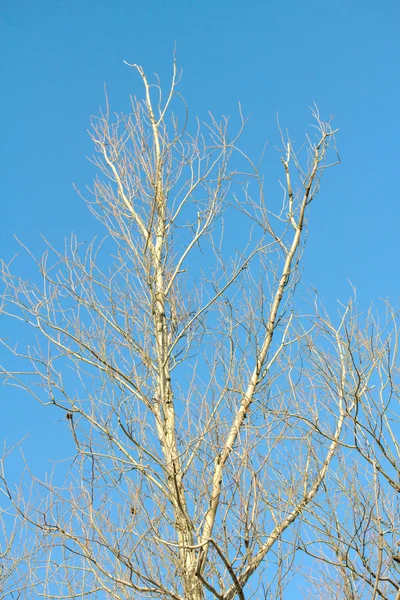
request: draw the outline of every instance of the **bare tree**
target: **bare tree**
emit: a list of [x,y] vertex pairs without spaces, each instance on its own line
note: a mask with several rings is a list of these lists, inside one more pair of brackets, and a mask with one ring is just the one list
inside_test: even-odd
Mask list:
[[[323,170],[337,161],[333,129],[314,112],[315,133],[297,154],[287,134],[282,134],[283,180],[279,202],[264,196],[264,183],[260,168],[238,145],[245,121],[241,113],[238,131],[230,138],[227,119],[198,122],[194,133],[189,133],[186,108],[176,90],[179,78],[175,67],[170,89],[164,99],[159,83],[151,86],[141,66],[134,65],[144,85],[144,101],[132,99],[132,113],[125,115],[112,114],[107,101],[105,112],[93,120],[92,136],[98,175],[87,206],[108,231],[104,240],[81,245],[74,235],[63,253],[52,247],[36,263],[42,280],[37,284],[14,275],[10,265],[3,264],[3,315],[23,320],[35,333],[35,342],[24,351],[3,339],[11,354],[30,365],[16,372],[6,365],[2,371],[8,384],[20,386],[42,403],[56,406],[63,412],[77,451],[66,481],[37,482],[40,500],[13,499],[17,512],[41,533],[47,561],[37,568],[38,592],[49,598],[103,597],[119,599],[153,597],[192,600],[256,597],[282,598],[302,553],[311,554],[340,588],[339,597],[357,598],[351,578],[357,575],[379,595],[388,552],[383,546],[384,512],[378,478],[392,485],[395,460],[372,421],[368,421],[370,381],[354,357],[365,348],[349,330],[350,304],[336,325],[318,313],[305,316],[295,294],[300,279],[308,210],[318,191]],[[352,518],[371,505],[379,562],[369,562],[370,542],[350,553],[354,541],[348,528],[343,542],[341,513],[332,496],[336,492],[348,508],[353,484],[360,492],[362,480],[347,459],[343,480],[338,478],[347,450],[358,458],[372,489],[353,504]],[[379,400],[383,418],[390,420],[384,400]],[[384,587],[399,585],[394,577]],[[390,430],[386,442],[393,448]]]

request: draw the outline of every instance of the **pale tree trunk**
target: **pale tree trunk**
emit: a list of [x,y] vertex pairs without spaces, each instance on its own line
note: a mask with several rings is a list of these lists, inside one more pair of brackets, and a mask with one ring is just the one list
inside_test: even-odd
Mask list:
[[[154,147],[154,201],[147,230],[148,234],[144,252],[149,248],[154,276],[154,287],[152,291],[152,310],[157,348],[157,369],[158,377],[155,412],[159,439],[165,460],[168,488],[175,516],[175,529],[178,540],[184,597],[188,600],[199,600],[203,599],[202,586],[195,576],[195,553],[190,548],[194,545],[193,525],[189,516],[182,475],[182,466],[177,446],[175,416],[175,401],[173,393],[169,363],[170,339],[166,314],[166,292],[164,268],[164,257],[166,242],[166,210],[167,198],[164,192],[164,158],[162,154],[162,144],[157,122],[152,105],[149,85],[142,69],[138,67],[146,89],[146,103],[153,133]],[[154,244],[152,240],[152,231],[154,224],[156,228]],[[172,88],[174,87],[175,73]]]
[[153,306],[155,333],[157,344],[158,382],[156,400],[156,415],[158,434],[165,459],[168,487],[175,515],[175,528],[178,539],[184,594],[186,600],[201,600],[203,596],[201,583],[195,578],[195,553],[189,548],[194,545],[193,526],[189,515],[182,477],[182,466],[177,446],[175,423],[175,412],[174,401],[169,364],[169,334],[166,316],[164,275],[162,266],[163,260],[162,252],[165,235],[165,202],[160,183],[156,193],[155,200],[156,210],[158,214],[158,223],[155,246],[152,250],[152,258],[154,262],[155,284]]

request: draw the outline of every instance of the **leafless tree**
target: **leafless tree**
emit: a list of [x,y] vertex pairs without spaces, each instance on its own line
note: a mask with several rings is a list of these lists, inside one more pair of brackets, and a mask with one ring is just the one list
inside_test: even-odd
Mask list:
[[[133,99],[130,115],[112,114],[109,106],[91,125],[98,174],[87,205],[108,232],[106,238],[83,245],[73,235],[64,251],[51,247],[37,263],[41,282],[21,280],[10,265],[3,263],[3,315],[21,320],[33,331],[34,342],[22,350],[6,339],[2,344],[27,368],[16,371],[5,364],[2,371],[7,383],[24,389],[43,404],[57,406],[64,414],[77,450],[65,481],[35,482],[39,499],[30,500],[4,486],[18,514],[41,535],[41,557],[35,573],[36,592],[47,598],[125,598],[206,599],[283,598],[285,588],[298,567],[298,555],[309,553],[324,567],[330,562],[344,577],[342,587],[353,577],[353,558],[342,549],[337,505],[321,504],[333,491],[348,500],[352,484],[362,490],[360,478],[347,460],[344,472],[351,485],[337,479],[347,451],[357,456],[371,485],[364,505],[372,506],[379,565],[361,553],[371,551],[368,539],[358,551],[357,575],[379,594],[388,553],[378,533],[387,527],[378,478],[394,483],[392,450],[373,446],[381,437],[365,411],[371,383],[355,359],[349,305],[336,325],[316,312],[311,319],[295,296],[300,279],[308,211],[316,196],[324,169],[337,161],[333,129],[314,112],[315,132],[297,152],[287,135],[282,133],[282,174],[279,201],[266,195],[261,168],[238,145],[245,122],[241,112],[237,132],[230,137],[227,118],[199,122],[190,134],[186,107],[176,89],[179,78],[175,66],[171,86],[164,98],[159,82],[151,86],[141,66],[129,65],[138,71],[144,87],[144,100]],[[361,494],[352,515],[365,509]],[[318,551],[318,531],[323,539],[325,556]],[[382,418],[390,419],[384,402]],[[348,529],[345,548],[352,547]]]

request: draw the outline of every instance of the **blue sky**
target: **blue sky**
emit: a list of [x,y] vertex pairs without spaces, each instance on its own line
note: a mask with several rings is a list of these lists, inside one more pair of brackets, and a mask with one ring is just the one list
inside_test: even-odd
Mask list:
[[2,205],[1,256],[11,256],[15,250],[14,233],[33,248],[40,247],[39,234],[44,233],[54,242],[72,231],[89,238],[95,225],[71,186],[90,184],[93,173],[85,157],[93,152],[86,132],[90,117],[102,103],[105,83],[114,109],[126,109],[129,94],[140,90],[138,79],[122,60],[141,63],[148,72],[157,72],[165,82],[170,75],[173,47],[176,42],[178,62],[184,73],[181,88],[193,115],[217,114],[234,115],[240,100],[245,113],[251,115],[246,134],[246,147],[256,155],[265,140],[269,141],[268,159],[274,160],[274,146],[277,139],[276,114],[299,142],[311,121],[309,107],[316,101],[324,117],[334,116],[334,125],[340,128],[338,143],[342,165],[327,175],[320,202],[313,207],[308,241],[306,279],[316,286],[328,301],[332,295],[344,299],[349,293],[347,278],[356,285],[362,303],[382,296],[397,301],[396,245],[399,210],[396,195],[398,109],[399,87],[398,80],[399,44],[395,42],[400,22],[400,3],[340,0],[285,2],[119,0],[119,2],[56,0],[33,3],[26,0],[4,0],[1,22],[2,54],[1,135]]
[[[129,94],[141,93],[139,78],[122,61],[137,62],[167,82],[171,72],[173,48],[176,43],[178,65],[184,69],[180,90],[189,105],[191,115],[235,115],[240,100],[245,114],[251,114],[244,140],[247,151],[257,156],[265,141],[269,141],[265,164],[270,177],[278,178],[282,175],[274,148],[278,140],[276,114],[299,143],[311,122],[310,106],[316,102],[324,118],[334,117],[334,126],[340,128],[337,141],[342,164],[327,173],[318,199],[312,209],[305,259],[304,285],[316,287],[328,308],[336,311],[337,299],[345,302],[351,294],[348,279],[356,286],[361,306],[385,297],[398,307],[398,224],[400,220],[400,205],[397,192],[399,111],[399,81],[400,47],[397,40],[400,24],[400,3],[396,0],[382,2],[345,0],[229,0],[117,0],[113,2],[100,0],[3,0],[1,22],[1,139],[0,158],[2,201],[0,255],[7,260],[18,250],[14,234],[38,254],[43,247],[39,234],[58,244],[73,230],[82,239],[92,238],[99,228],[71,186],[91,185],[93,170],[85,157],[93,152],[87,132],[90,117],[103,103],[105,83],[113,109],[127,110]],[[24,447],[41,475],[46,469],[50,449],[52,458],[65,456],[70,439],[64,421],[58,424],[58,415],[42,409],[21,394],[3,388],[0,433],[11,443],[30,433]]]

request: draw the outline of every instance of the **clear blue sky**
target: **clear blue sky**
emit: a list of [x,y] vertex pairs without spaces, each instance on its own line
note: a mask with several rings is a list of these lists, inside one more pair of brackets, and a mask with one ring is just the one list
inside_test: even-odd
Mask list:
[[[3,0],[1,19],[1,143],[0,158],[2,203],[0,256],[10,258],[17,249],[14,233],[37,253],[41,250],[40,233],[56,244],[73,230],[82,239],[91,238],[99,229],[72,187],[73,181],[81,187],[92,182],[93,171],[85,157],[93,153],[88,136],[89,118],[103,102],[103,90],[106,83],[113,109],[127,109],[129,94],[141,92],[139,80],[122,61],[137,62],[166,81],[170,75],[173,49],[176,42],[178,65],[184,68],[181,90],[193,114],[235,114],[239,100],[246,114],[252,113],[245,139],[247,150],[258,154],[265,140],[270,140],[266,163],[273,157],[277,137],[276,114],[299,142],[311,121],[309,106],[316,101],[324,117],[334,116],[334,125],[341,129],[337,139],[342,164],[328,173],[312,212],[305,258],[304,284],[316,286],[328,307],[335,309],[337,298],[345,302],[351,293],[348,279],[357,287],[359,300],[363,306],[379,298],[389,298],[397,307],[399,298],[398,253],[400,210],[397,183],[399,168],[400,2],[363,0],[113,0]],[[46,459],[65,456],[70,441],[65,423],[53,411],[44,411],[23,395],[3,388],[0,433],[13,443],[27,433],[31,434],[24,447],[41,475],[46,469]]]
[[313,207],[307,253],[307,277],[325,296],[348,296],[347,277],[356,285],[362,301],[387,296],[397,301],[396,255],[399,208],[396,180],[399,157],[397,137],[399,129],[399,82],[400,46],[397,39],[400,26],[400,3],[395,0],[382,2],[343,0],[271,1],[121,0],[117,2],[65,0],[3,0],[1,24],[2,65],[1,70],[1,155],[2,203],[1,256],[14,254],[13,234],[36,248],[40,232],[54,241],[73,231],[89,237],[95,226],[80,199],[73,192],[72,181],[84,186],[94,175],[84,156],[92,153],[87,133],[90,117],[102,103],[105,82],[115,109],[126,109],[128,94],[140,91],[138,78],[123,63],[124,59],[141,64],[150,72],[157,71],[165,82],[170,72],[173,47],[176,42],[178,62],[184,71],[181,88],[193,115],[208,111],[233,115],[240,100],[247,115],[251,113],[246,142],[257,154],[264,140],[276,141],[276,112],[299,142],[310,121],[309,106],[315,101],[325,117],[333,116],[340,131],[338,141],[342,165],[327,175],[320,202]]

